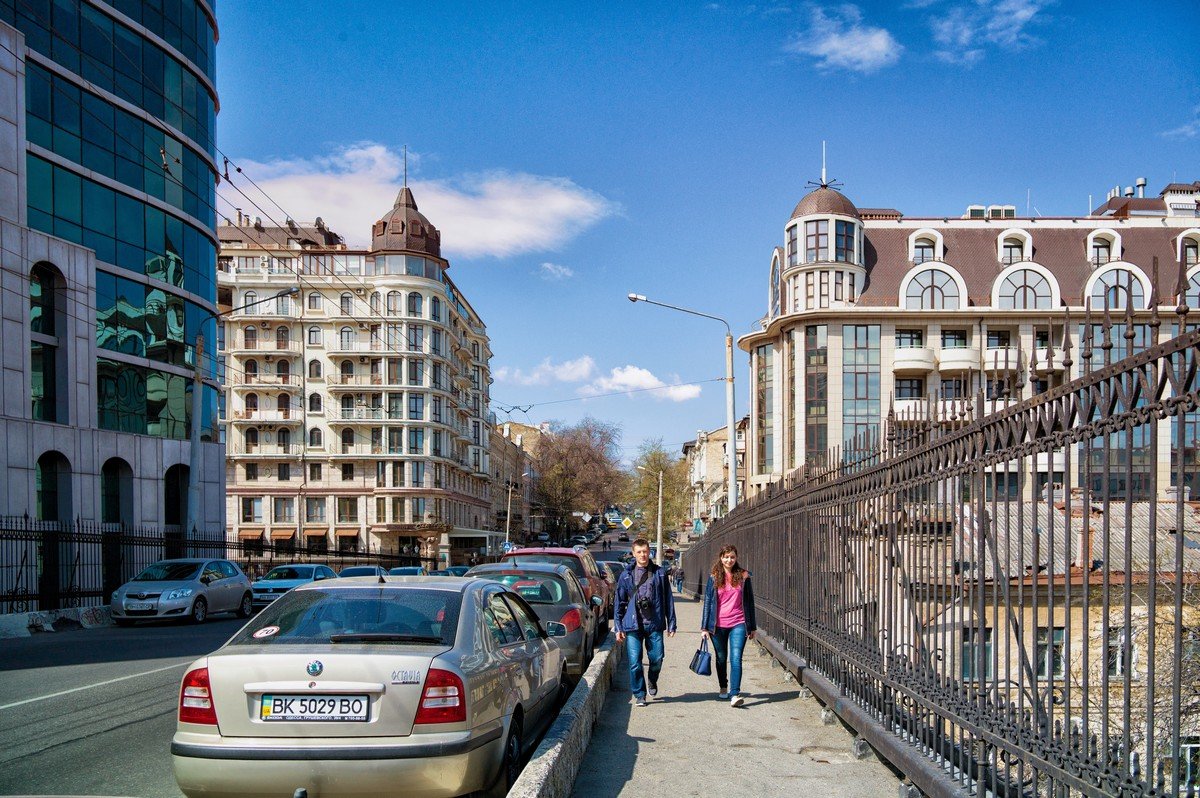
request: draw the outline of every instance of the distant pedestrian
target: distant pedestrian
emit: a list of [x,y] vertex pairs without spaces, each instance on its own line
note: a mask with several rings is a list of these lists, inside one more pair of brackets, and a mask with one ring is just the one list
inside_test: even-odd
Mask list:
[[[620,575],[617,582],[614,615],[616,642],[624,644],[630,675],[630,686],[637,706],[646,706],[647,696],[654,697],[658,694],[658,678],[661,672],[664,656],[664,631],[668,637],[675,635],[676,621],[674,605],[666,570],[651,561],[649,542],[642,537],[632,543],[633,560]],[[645,649],[648,661],[648,671],[643,673],[642,653]]]
[[684,572],[681,564],[677,563],[673,568],[675,583],[675,589],[677,593],[681,593],[685,579]]
[[704,638],[712,640],[721,700],[728,699],[733,707],[741,707],[744,699],[741,693],[742,658],[746,640],[753,640],[756,630],[756,621],[750,573],[739,564],[736,546],[726,545],[721,550],[705,586],[701,625],[701,633]]

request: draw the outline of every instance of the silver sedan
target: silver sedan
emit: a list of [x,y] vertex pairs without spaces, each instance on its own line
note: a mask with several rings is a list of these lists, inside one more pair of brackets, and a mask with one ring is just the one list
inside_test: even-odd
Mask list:
[[377,577],[328,580],[298,587],[269,606],[220,649],[192,664],[182,679],[176,732],[171,747],[175,778],[186,796],[251,796],[289,798],[301,787],[312,798],[339,796],[454,796],[482,789],[503,796],[516,779],[526,747],[553,718],[565,688],[565,659],[555,638],[566,633],[562,623],[542,623],[522,597],[489,580],[446,577]]

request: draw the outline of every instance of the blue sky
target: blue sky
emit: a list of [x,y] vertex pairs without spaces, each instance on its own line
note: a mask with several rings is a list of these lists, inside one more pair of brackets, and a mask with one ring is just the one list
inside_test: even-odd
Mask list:
[[[409,181],[421,209],[440,230],[452,276],[487,323],[493,346],[493,409],[522,422],[576,421],[586,415],[621,424],[628,457],[643,440],[660,438],[675,451],[698,430],[724,424],[724,390],[714,379],[724,374],[721,325],[625,300],[630,291],[727,318],[738,336],[765,313],[769,259],[794,206],[820,172],[821,141],[828,141],[828,173],[860,207],[896,207],[908,215],[961,215],[969,203],[1005,203],[1048,216],[1082,214],[1112,187],[1145,176],[1153,193],[1172,180],[1200,180],[1200,5],[1193,1],[1135,3],[1026,0],[838,4],[792,3],[380,3],[226,0],[218,5],[219,148],[268,193],[256,215],[325,220],[352,243],[367,240],[370,224],[390,207],[402,179],[402,147],[409,147]],[[749,388],[745,356],[737,352],[737,405],[745,413]],[[248,205],[224,182],[217,191],[226,204]],[[662,385],[675,387],[618,396],[598,395]]]

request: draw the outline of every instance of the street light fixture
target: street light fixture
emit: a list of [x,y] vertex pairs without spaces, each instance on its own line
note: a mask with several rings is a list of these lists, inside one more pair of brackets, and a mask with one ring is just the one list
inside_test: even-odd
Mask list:
[[729,323],[723,318],[686,308],[648,299],[645,295],[630,293],[626,296],[633,303],[641,302],[721,322],[726,327],[725,350],[726,372],[726,401],[728,452],[729,467],[728,472],[727,501],[730,512],[737,505],[737,477],[735,411],[733,360],[733,339]]
[[200,469],[200,439],[203,385],[201,370],[201,364],[204,348],[203,326],[209,319],[216,320],[226,315],[257,305],[284,297],[298,294],[300,289],[297,285],[267,297],[220,312],[205,311],[208,317],[201,324],[201,331],[197,334],[193,357],[194,364],[190,441],[187,517],[184,535],[195,537],[200,517]]
[[[657,470],[658,478],[658,496],[657,519],[657,554],[660,564],[665,560],[665,552],[663,546],[663,523],[662,519],[663,507],[663,482],[664,470]],[[646,473],[653,473],[653,471],[642,466],[638,465],[637,469]]]

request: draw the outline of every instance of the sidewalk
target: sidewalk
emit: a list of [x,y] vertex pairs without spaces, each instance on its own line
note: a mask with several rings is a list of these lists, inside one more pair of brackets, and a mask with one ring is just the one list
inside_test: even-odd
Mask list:
[[742,693],[746,696],[745,706],[736,709],[717,699],[717,677],[699,677],[687,668],[699,642],[700,602],[675,595],[679,633],[666,641],[666,655],[657,698],[641,709],[632,704],[623,652],[618,646],[613,686],[598,721],[571,793],[579,798],[716,796],[724,793],[732,798],[818,795],[822,798],[871,798],[897,795],[900,782],[894,772],[872,755],[861,761],[852,756],[852,734],[839,724],[823,725],[820,704],[815,698],[800,698],[797,683],[784,679],[784,673],[757,643],[748,642],[743,659]]

